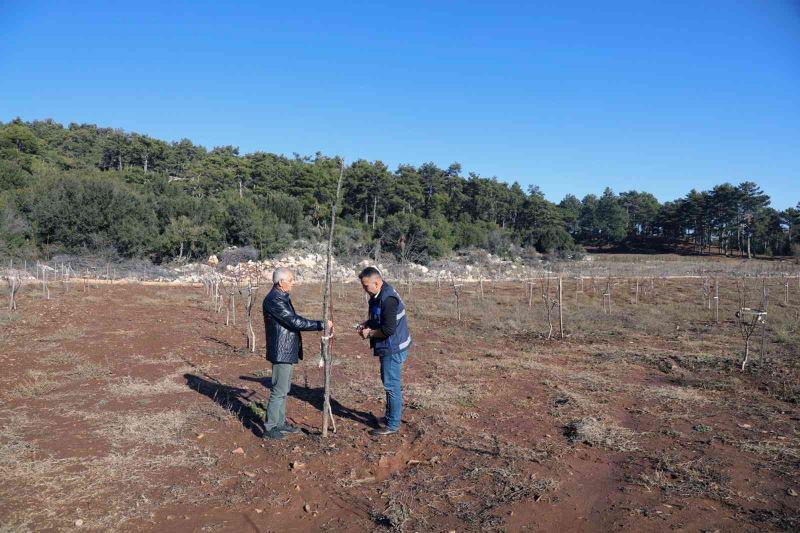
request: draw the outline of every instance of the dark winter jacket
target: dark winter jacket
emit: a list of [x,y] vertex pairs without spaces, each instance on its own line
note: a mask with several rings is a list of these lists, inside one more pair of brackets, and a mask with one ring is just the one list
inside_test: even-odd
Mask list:
[[271,363],[296,363],[303,358],[301,331],[320,331],[324,328],[321,321],[311,320],[301,317],[295,312],[288,293],[282,291],[275,285],[263,300],[263,312],[266,332],[267,358]]

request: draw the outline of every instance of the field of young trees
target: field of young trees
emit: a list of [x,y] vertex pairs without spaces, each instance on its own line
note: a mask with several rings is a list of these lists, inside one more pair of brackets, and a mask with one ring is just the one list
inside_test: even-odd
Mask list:
[[[611,192],[550,203],[539,190],[434,165],[400,165],[394,172],[378,161],[356,161],[343,168],[339,158],[241,154],[232,146],[212,149],[89,125],[13,121],[0,126],[0,254],[4,282],[0,320],[0,531],[86,530],[309,531],[500,531],[575,530],[796,531],[800,526],[800,361],[799,209],[777,211],[755,183],[725,184],[663,204],[645,191]],[[249,260],[279,255],[299,243],[325,249],[340,167],[345,175],[341,215],[332,238],[339,269],[328,298],[337,336],[306,335],[307,357],[296,369],[287,415],[304,432],[285,441],[264,441],[262,419],[271,384],[260,303],[270,285],[266,264]],[[384,406],[377,362],[351,328],[365,316],[364,292],[355,280],[358,265],[378,262],[404,299],[414,344],[404,371],[405,405],[401,433],[383,441],[368,436]],[[312,263],[293,297],[298,313],[317,318],[322,315],[322,266]],[[330,354],[332,432],[323,433],[324,378],[315,353],[317,343]],[[201,283],[159,283],[184,268],[197,274]]]
[[[377,361],[349,326],[365,316],[364,292],[356,282],[336,283],[332,295],[333,318],[340,330],[332,342],[332,410],[337,430],[322,438],[323,377],[316,354],[320,334],[306,334],[307,357],[296,369],[287,414],[304,432],[285,441],[262,441],[264,405],[271,385],[259,304],[269,284],[212,273],[198,286],[147,284],[54,276],[21,286],[13,309],[0,310],[0,521],[3,531],[19,532],[81,528],[89,530],[310,531],[537,531],[568,527],[571,531],[796,531],[800,524],[800,363],[800,272],[795,262],[738,259],[601,255],[580,270],[571,262],[531,271],[522,279],[473,281],[448,278],[426,283],[392,279],[404,299],[415,344],[405,368],[405,405],[402,434],[381,441],[368,436],[383,408]],[[292,294],[299,313],[312,317],[321,313],[322,286],[305,282]]]
[[[209,150],[186,139],[170,143],[144,135],[86,124],[61,125],[48,120],[25,122],[18,119],[0,126],[0,258],[47,259],[58,253],[93,253],[108,258],[142,258],[154,262],[204,258],[229,246],[254,246],[263,258],[286,250],[294,239],[319,240],[324,235],[338,174],[338,160],[321,154],[289,157],[265,152],[242,154],[232,145]],[[797,254],[800,246],[800,210],[776,210],[754,181],[719,185],[708,191],[689,191],[685,197],[663,203],[645,191],[614,192],[609,189],[579,199],[570,194],[557,204],[546,200],[536,185],[525,191],[518,183],[465,172],[457,162],[443,169],[434,164],[402,165],[392,171],[379,161],[358,160],[346,166],[342,218],[335,240],[337,254],[379,257],[382,253],[423,263],[446,256],[453,250],[477,247],[499,255],[524,255],[526,250],[572,255],[587,247],[769,256]]]

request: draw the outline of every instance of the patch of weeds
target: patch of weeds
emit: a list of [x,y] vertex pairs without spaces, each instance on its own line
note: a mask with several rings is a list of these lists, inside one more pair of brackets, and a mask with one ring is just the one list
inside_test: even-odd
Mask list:
[[481,397],[479,384],[462,384],[440,383],[431,385],[419,384],[411,384],[406,388],[410,404],[417,408],[439,410],[447,410],[451,406],[456,405],[467,408],[474,408],[478,403]]
[[[18,443],[0,461],[0,478],[4,480],[0,493],[4,505],[21,512],[14,525],[27,522],[36,523],[36,531],[65,529],[64,517],[69,517],[75,512],[76,506],[83,507],[81,517],[90,529],[102,531],[118,530],[131,519],[147,517],[153,509],[151,502],[142,499],[142,493],[159,488],[158,479],[170,479],[173,469],[182,469],[189,473],[197,472],[199,466],[205,466],[196,453],[183,449],[168,455],[161,455],[136,447],[121,453],[114,453],[98,457],[73,457],[57,458],[38,452],[33,447]],[[188,499],[198,502],[208,498],[196,487]],[[93,501],[102,501],[104,506],[84,505],[89,494]],[[176,501],[162,498],[158,504],[179,503]],[[158,472],[162,478],[153,478],[154,472]],[[35,497],[35,505],[30,504]]]
[[39,341],[50,342],[55,342],[73,340],[79,339],[83,333],[77,326],[68,325],[55,332],[40,338]]
[[[118,443],[146,443],[161,446],[179,445],[183,441],[182,434],[189,425],[195,414],[188,411],[175,409],[156,413],[136,413],[119,416],[111,425],[112,430],[110,434],[111,440]],[[108,435],[107,428],[103,428],[103,435]]]
[[547,478],[539,479],[532,474],[526,477],[520,474],[519,469],[512,463],[501,466],[487,466],[477,465],[465,469],[463,479],[469,480],[475,487],[479,487],[474,501],[462,501],[457,504],[457,515],[469,524],[480,524],[482,530],[494,530],[502,525],[503,518],[496,514],[496,509],[501,506],[527,500],[538,501],[555,491],[560,483],[556,480]]
[[680,438],[684,435],[680,432],[671,428],[665,428],[660,431],[661,434],[674,438]]
[[695,424],[692,429],[697,432],[704,433],[709,433],[713,431],[713,428],[709,426],[702,424]]
[[78,365],[65,373],[65,376],[74,379],[92,379],[99,378],[108,374],[108,370],[102,366],[92,363],[86,362],[78,364]]
[[381,512],[374,511],[370,512],[370,516],[376,524],[399,531],[403,531],[404,526],[411,517],[411,513],[408,507],[401,502],[390,500],[385,510]]
[[561,418],[567,415],[576,416],[580,416],[579,413],[585,413],[593,403],[586,398],[587,397],[571,391],[561,390],[550,398],[551,406],[547,413],[554,418]]
[[261,419],[266,419],[266,413],[267,405],[265,401],[253,401],[248,404],[248,408],[254,417]]
[[564,434],[571,443],[581,442],[591,446],[598,446],[615,451],[628,452],[640,450],[634,439],[632,431],[595,417],[585,417],[571,422],[565,427]]
[[39,361],[45,364],[59,366],[74,364],[81,361],[82,357],[78,354],[72,352],[62,351],[58,351],[46,355],[40,358]]
[[791,468],[800,469],[800,447],[795,443],[784,441],[741,441],[735,444],[744,451],[756,454],[765,458],[774,463],[782,464]]
[[416,410],[421,410],[426,408],[426,405],[421,401],[417,399],[413,399],[408,402],[407,406],[411,409]]
[[0,326],[6,326],[16,321],[19,317],[20,313],[16,311],[12,311],[5,308],[0,311]]
[[58,386],[57,382],[50,380],[47,374],[37,371],[28,371],[27,377],[22,379],[18,385],[11,390],[11,397],[26,399],[33,398],[44,395],[52,391]]
[[731,499],[734,494],[728,485],[730,478],[724,475],[717,469],[718,465],[715,461],[702,457],[688,461],[681,461],[676,458],[666,455],[662,455],[652,460],[654,464],[653,472],[640,475],[639,482],[649,489],[657,488],[668,494],[673,494],[684,497],[700,497],[723,501]]
[[168,376],[156,382],[151,382],[126,376],[124,376],[119,384],[110,384],[108,388],[111,394],[118,397],[139,397],[160,394],[180,392],[186,392],[186,387],[174,381]]
[[705,398],[698,392],[694,389],[676,386],[658,386],[645,389],[645,394],[649,397],[654,397],[672,401],[697,402],[704,402]]
[[477,402],[475,397],[469,396],[463,396],[456,399],[455,402],[459,406],[467,408],[473,408],[477,406]]

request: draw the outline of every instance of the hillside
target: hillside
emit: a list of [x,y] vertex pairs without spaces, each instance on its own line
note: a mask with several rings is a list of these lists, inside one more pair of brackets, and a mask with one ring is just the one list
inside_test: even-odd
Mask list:
[[[87,124],[61,125],[50,120],[25,122],[16,119],[0,126],[0,257],[49,258],[56,253],[99,254],[108,258],[142,258],[154,262],[202,259],[229,246],[250,247],[261,258],[284,252],[299,238],[315,243],[324,230],[334,192],[339,159],[321,154],[289,157],[261,151],[242,155],[233,145],[208,149],[187,139],[170,143],[141,134]],[[799,210],[776,211],[755,183],[722,184],[704,192],[692,191],[683,198],[661,204],[648,192],[632,191],[616,194],[607,187],[600,195],[567,196],[558,204],[547,201],[539,188],[531,185],[526,192],[519,184],[463,172],[458,162],[441,169],[437,164],[401,165],[392,171],[380,161],[355,160],[346,167],[342,223],[335,238],[337,255],[374,257],[387,254],[401,260],[427,263],[463,249],[478,248],[499,256],[524,255],[529,252],[572,254],[584,246],[673,251],[751,255],[785,255],[799,250]]]

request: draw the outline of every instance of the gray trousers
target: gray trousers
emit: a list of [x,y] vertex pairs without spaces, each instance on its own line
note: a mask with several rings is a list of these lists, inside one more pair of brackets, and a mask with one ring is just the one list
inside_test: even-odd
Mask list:
[[268,431],[276,427],[282,427],[286,421],[285,412],[286,400],[291,384],[294,365],[290,363],[272,363],[272,388],[267,407],[267,416],[265,424],[265,430]]

